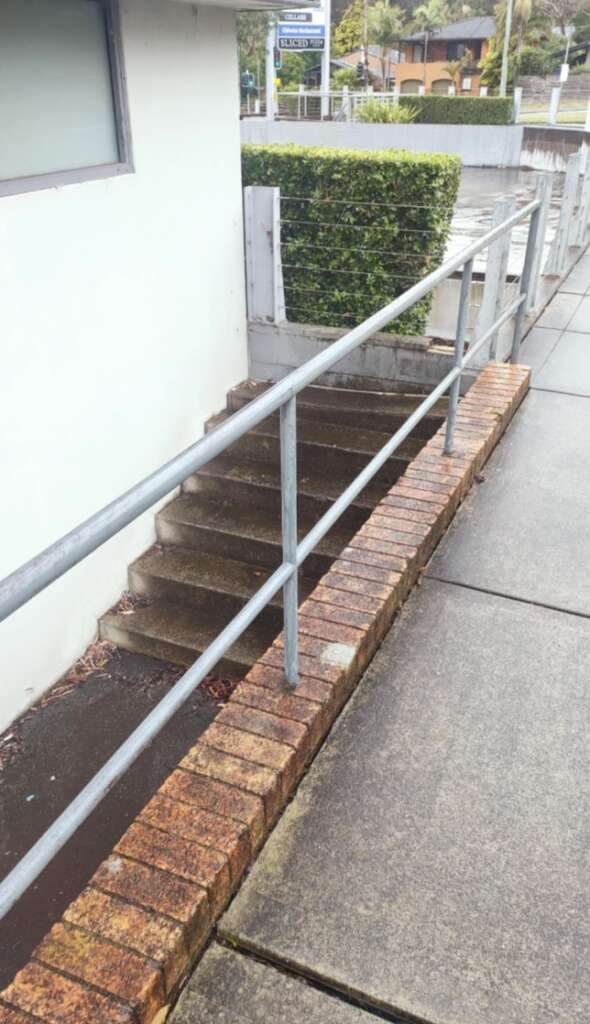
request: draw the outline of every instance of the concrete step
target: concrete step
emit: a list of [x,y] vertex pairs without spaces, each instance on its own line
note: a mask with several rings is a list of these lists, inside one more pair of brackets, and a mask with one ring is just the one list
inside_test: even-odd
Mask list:
[[[160,600],[190,606],[207,612],[212,604],[230,618],[236,615],[243,606],[267,580],[271,574],[271,570],[186,547],[176,546],[156,546],[136,560],[129,568],[129,582],[131,590],[151,601]],[[283,625],[282,592],[278,592],[261,615],[279,632]],[[300,600],[304,600],[314,587],[314,581],[301,576],[299,583]]]
[[[313,420],[346,425],[357,428],[382,431],[390,435],[399,428],[424,397],[421,393],[398,394],[317,386],[309,386],[297,395],[298,420]],[[243,407],[270,387],[270,382],[245,381],[228,393],[227,408],[231,412]],[[416,429],[413,436],[428,439],[437,431],[446,416],[447,400],[441,399]]]
[[[100,624],[100,637],[118,646],[136,652],[183,665],[191,665],[215,639],[231,618],[223,614],[212,604],[206,614],[200,609],[165,601],[158,601],[127,614],[109,613],[102,618]],[[264,652],[276,637],[277,630],[273,624],[259,617],[233,646],[215,668],[216,674],[229,678],[241,678]]]
[[[261,501],[255,514],[247,514],[232,502],[211,502],[196,494],[181,495],[158,513],[156,520],[158,538],[162,544],[187,547],[258,566],[274,569],[281,563],[282,554],[281,519]],[[338,523],[320,543],[306,561],[304,574],[313,580],[328,571],[332,561],[347,544],[355,529]],[[314,520],[303,518],[299,523],[299,534],[302,538],[314,524]]]
[[[390,438],[390,434],[375,430],[370,430],[347,426],[343,424],[327,423],[299,418],[297,425],[297,461],[303,476],[318,470],[325,474],[349,475],[350,480],[361,471],[373,455],[380,451]],[[262,422],[227,450],[228,454],[270,464],[278,467],[280,463],[280,428],[278,414]],[[392,485],[404,471],[407,465],[418,453],[422,445],[421,440],[410,438],[402,444],[398,450],[374,478]],[[208,429],[214,429],[229,418],[230,414],[225,412],[209,420]]]
[[[129,589],[148,600],[148,606],[127,614],[109,614],[101,622],[101,635],[126,649],[186,664],[192,663],[282,561],[279,415],[272,415],[224,453],[185,481],[181,494],[155,516],[159,544],[130,565]],[[298,536],[304,536],[419,403],[420,395],[390,395],[311,386],[298,395]],[[306,560],[300,576],[300,593],[302,601],[332,563],[439,424],[444,413],[443,402],[425,422],[420,436],[409,437]],[[278,593],[224,660],[218,672],[239,677],[261,655],[282,628],[282,595]],[[267,383],[247,382],[230,392],[227,410],[209,420],[208,429],[213,429],[267,388]]]
[[[234,456],[224,455],[215,459],[185,481],[184,490],[188,493],[199,493],[205,497],[259,504],[262,499],[266,507],[273,508],[274,512],[280,511],[280,474],[279,467]],[[298,466],[298,510],[300,515],[319,518],[348,485],[353,477],[351,473],[327,474],[318,469],[306,474]],[[355,500],[349,511],[350,521],[361,525],[369,512],[391,486],[380,482],[372,481]]]

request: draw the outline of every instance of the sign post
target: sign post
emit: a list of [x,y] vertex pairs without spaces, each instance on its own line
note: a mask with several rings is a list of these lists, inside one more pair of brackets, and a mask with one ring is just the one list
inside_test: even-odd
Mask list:
[[324,9],[299,9],[281,12],[277,26],[277,46],[280,51],[302,52],[312,50],[322,53],[321,96],[321,117],[329,116],[329,94],[330,56],[329,35],[326,31],[326,24],[329,25],[330,9],[330,0],[324,0]]
[[274,82],[275,76],[274,60],[275,42],[275,26],[271,24],[268,30],[266,45],[265,85],[266,103],[266,119],[274,122],[276,109],[275,90],[275,86]]
[[322,118],[329,117],[330,113],[330,76],[331,54],[330,37],[331,15],[331,0],[323,0],[324,29],[325,37],[324,48],[322,54],[322,63],[321,86],[322,93],[321,104],[321,114]]

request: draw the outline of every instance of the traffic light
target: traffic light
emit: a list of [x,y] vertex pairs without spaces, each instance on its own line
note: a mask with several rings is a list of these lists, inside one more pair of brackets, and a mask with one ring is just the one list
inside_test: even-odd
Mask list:
[[242,75],[241,79],[241,83],[242,87],[245,91],[255,91],[255,83],[254,74],[249,71],[245,71]]
[[365,78],[365,67],[364,63],[359,61],[356,66],[357,80],[364,82]]
[[279,71],[282,67],[282,55],[281,51],[278,47],[274,47],[273,55],[274,63],[274,68]]

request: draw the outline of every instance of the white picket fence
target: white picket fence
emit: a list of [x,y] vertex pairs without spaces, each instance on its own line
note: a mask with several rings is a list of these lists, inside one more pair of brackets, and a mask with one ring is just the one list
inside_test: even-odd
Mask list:
[[570,90],[565,95],[560,84],[556,84],[548,92],[544,98],[524,96],[522,87],[515,87],[514,92],[514,118],[515,122],[531,125],[538,124],[547,124],[552,125],[561,124],[580,127],[590,132],[590,102],[587,91],[581,89],[577,93]]
[[[339,120],[346,121],[355,120],[359,111],[369,98],[388,104],[396,104],[401,96],[399,88],[389,92],[374,92],[372,87],[355,90],[344,87],[340,90],[307,89],[302,85],[296,90],[279,90],[277,94],[277,114],[279,118],[303,120]],[[448,95],[455,95],[455,87],[450,81]],[[423,95],[425,90],[421,86],[418,93],[405,95]],[[481,87],[480,95],[487,95],[486,87]]]

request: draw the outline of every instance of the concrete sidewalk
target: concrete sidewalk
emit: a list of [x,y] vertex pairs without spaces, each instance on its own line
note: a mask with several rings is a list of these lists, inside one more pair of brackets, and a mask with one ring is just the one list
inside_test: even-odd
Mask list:
[[219,940],[206,953],[171,1018],[173,1024],[305,1022],[368,1023],[376,1018],[448,1024],[588,1024],[590,1001],[590,926],[588,781],[590,612],[590,546],[586,540],[590,483],[590,257],[584,257],[525,343],[522,360],[534,366],[533,389],[486,469],[485,479],[467,499],[431,562],[427,577],[408,602],[219,927]]

